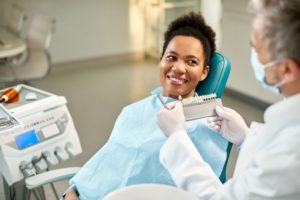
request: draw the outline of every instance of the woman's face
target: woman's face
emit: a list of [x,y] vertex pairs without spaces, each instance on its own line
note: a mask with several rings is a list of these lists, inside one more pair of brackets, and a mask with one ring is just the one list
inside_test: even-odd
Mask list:
[[204,63],[204,52],[202,43],[197,39],[193,37],[189,36],[175,36],[169,43],[162,58],[161,59],[159,64],[160,76],[160,81],[162,85],[163,89],[163,96],[166,96],[178,99],[179,94],[184,98],[190,97],[194,95],[196,86],[197,86],[199,81],[205,80],[209,70],[208,66],[203,67]]

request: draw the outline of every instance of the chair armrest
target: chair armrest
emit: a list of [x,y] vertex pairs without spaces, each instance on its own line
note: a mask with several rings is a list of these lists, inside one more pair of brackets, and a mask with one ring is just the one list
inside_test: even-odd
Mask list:
[[26,186],[29,190],[32,189],[48,184],[64,180],[69,179],[72,177],[79,171],[80,167],[69,167],[71,168],[66,168],[53,170],[42,173],[35,176],[32,176],[25,179],[25,182]]

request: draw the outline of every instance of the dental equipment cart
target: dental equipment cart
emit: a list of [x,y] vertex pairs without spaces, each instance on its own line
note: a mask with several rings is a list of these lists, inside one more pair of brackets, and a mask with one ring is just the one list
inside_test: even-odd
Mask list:
[[[0,173],[4,178],[0,184],[5,184],[11,186],[15,183],[23,179],[48,170],[48,168],[79,154],[82,152],[80,141],[71,116],[66,105],[67,102],[65,97],[56,95],[45,91],[21,84],[21,89],[19,93],[19,98],[17,102],[6,104],[0,104],[0,116],[1,120],[0,127]],[[0,199],[8,199],[4,193],[0,190]]]

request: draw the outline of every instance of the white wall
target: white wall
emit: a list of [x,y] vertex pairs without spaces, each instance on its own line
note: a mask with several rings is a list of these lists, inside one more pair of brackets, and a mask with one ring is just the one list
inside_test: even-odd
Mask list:
[[222,37],[222,44],[221,51],[228,57],[231,62],[232,68],[230,76],[226,87],[245,94],[268,103],[272,103],[282,98],[281,97],[270,92],[263,88],[262,87],[255,78],[253,71],[250,64],[250,53],[251,49],[250,44],[251,24],[251,20],[252,16],[247,12],[247,8],[248,0],[223,0],[224,8],[223,6]]
[[3,15],[7,16],[11,3],[15,2],[23,7],[31,14],[36,13],[43,14],[56,19],[56,29],[50,49],[53,63],[72,61],[104,56],[119,54],[124,54],[142,51],[144,47],[143,32],[143,28],[133,29],[135,21],[130,21],[134,17],[129,15],[129,10],[132,10],[137,19],[141,17],[139,12],[134,12],[140,5],[142,0],[55,0],[0,0],[0,7],[4,12],[1,13],[1,20]]
[[201,11],[207,23],[213,28],[216,33],[216,44],[218,51],[221,47],[222,35],[222,28],[221,24],[222,14],[222,0],[202,0],[201,3]]

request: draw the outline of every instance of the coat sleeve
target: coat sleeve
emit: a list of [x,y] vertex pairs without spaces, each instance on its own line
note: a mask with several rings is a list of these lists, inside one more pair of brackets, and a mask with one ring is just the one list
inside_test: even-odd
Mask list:
[[177,186],[192,193],[202,200],[250,200],[254,199],[258,200],[269,199],[277,200],[282,199],[299,199],[300,195],[300,180],[295,177],[300,177],[300,153],[295,142],[284,143],[281,141],[289,141],[285,138],[278,138],[278,142],[273,143],[273,145],[256,155],[252,160],[244,173],[227,181],[224,185],[222,185],[209,166],[202,158],[196,150],[193,144],[185,132],[177,132],[170,137],[163,146],[160,152],[160,160],[164,167],[168,170]]
[[160,151],[160,160],[163,166],[168,170],[170,174],[177,186],[194,194],[200,199],[209,199],[222,184],[214,173],[210,166],[204,161],[196,149],[194,145],[184,130],[176,133],[169,137],[163,146]]

